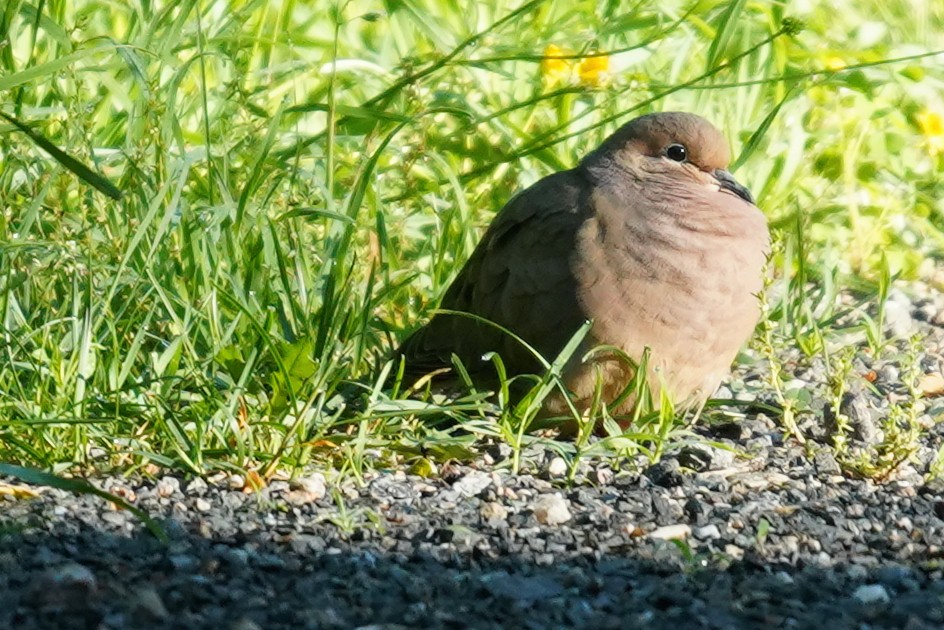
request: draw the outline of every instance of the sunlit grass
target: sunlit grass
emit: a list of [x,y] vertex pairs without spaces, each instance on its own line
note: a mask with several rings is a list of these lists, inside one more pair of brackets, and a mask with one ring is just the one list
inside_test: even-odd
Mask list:
[[[478,440],[504,440],[520,451],[533,438],[524,430],[535,408],[508,409],[476,395],[455,402],[399,400],[380,384],[388,349],[426,318],[497,209],[516,191],[553,171],[569,167],[619,124],[652,108],[696,111],[727,130],[738,173],[784,236],[764,339],[773,361],[779,347],[796,346],[809,356],[826,351],[838,317],[836,295],[850,285],[875,300],[887,278],[927,276],[944,242],[941,124],[944,71],[934,53],[944,40],[944,9],[932,3],[827,3],[794,16],[778,4],[658,2],[625,8],[621,3],[507,2],[454,5],[430,0],[381,5],[373,3],[215,2],[112,3],[95,0],[51,0],[40,6],[12,0],[0,20],[0,110],[22,121],[123,191],[120,202],[101,194],[10,125],[0,126],[0,305],[4,323],[0,369],[0,460],[64,469],[75,465],[132,470],[168,467],[199,473],[223,467],[268,473],[313,462],[329,463],[355,474],[376,463],[465,456]],[[658,458],[674,425],[663,418],[650,431],[592,441],[588,430],[558,448],[570,458],[644,452]],[[882,351],[881,318],[869,322],[873,352]],[[472,430],[470,435],[447,434],[442,418]]]

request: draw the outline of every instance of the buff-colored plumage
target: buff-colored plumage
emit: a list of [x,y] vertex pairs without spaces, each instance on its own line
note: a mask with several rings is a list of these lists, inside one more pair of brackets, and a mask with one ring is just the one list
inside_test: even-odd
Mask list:
[[[590,363],[579,362],[585,351],[602,344],[616,346],[638,362],[647,346],[651,350],[649,381],[657,400],[661,385],[678,404],[700,403],[713,393],[756,324],[760,311],[757,297],[770,241],[765,216],[726,170],[730,155],[723,135],[703,118],[687,113],[662,113],[639,117],[619,129],[574,169],[548,176],[510,200],[495,219],[442,300],[441,308],[476,314],[514,332],[552,360],[586,319],[593,322],[589,334],[564,370],[564,379],[578,407],[589,405],[598,373],[602,375],[604,400],[611,400],[623,389],[633,372],[606,352]],[[541,372],[538,364],[526,349],[506,334],[465,317],[440,313],[406,340],[399,350],[411,375],[418,376],[449,365],[455,353],[475,377],[489,383],[496,373],[482,355],[494,351],[500,354],[510,375]],[[549,413],[563,410],[561,397],[546,402]],[[613,413],[629,412],[633,401],[627,402]]]

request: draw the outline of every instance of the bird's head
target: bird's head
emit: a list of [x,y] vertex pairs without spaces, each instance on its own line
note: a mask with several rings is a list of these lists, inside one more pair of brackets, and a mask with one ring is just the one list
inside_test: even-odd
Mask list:
[[630,121],[605,140],[601,146],[585,158],[584,165],[595,170],[616,166],[642,178],[650,177],[681,181],[689,180],[734,194],[752,204],[753,199],[748,189],[738,183],[727,169],[730,158],[727,142],[719,130],[706,120],[696,115],[682,112],[662,112],[643,116]]

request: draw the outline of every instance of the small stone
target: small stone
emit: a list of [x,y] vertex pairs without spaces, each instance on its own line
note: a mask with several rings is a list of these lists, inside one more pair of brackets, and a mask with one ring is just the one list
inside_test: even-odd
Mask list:
[[738,561],[742,560],[744,556],[744,549],[733,544],[725,545],[724,552],[727,556],[733,560]]
[[237,567],[243,567],[248,565],[250,554],[246,549],[236,547],[232,548],[227,548],[223,553],[223,557],[231,564]]
[[692,533],[689,525],[682,523],[660,527],[648,533],[648,537],[653,539],[662,540],[679,540],[687,537]]
[[887,299],[884,305],[884,318],[885,324],[894,337],[906,337],[910,335],[915,327],[914,321],[912,315],[913,306],[910,299],[901,291],[897,288],[891,290]]
[[891,599],[885,587],[879,584],[860,585],[853,594],[853,598],[864,605],[883,605],[889,603]]
[[195,508],[200,512],[209,512],[212,508],[212,504],[207,500],[201,497],[198,497],[195,502]]
[[789,556],[793,556],[799,553],[799,538],[794,535],[785,535],[780,537],[780,545],[784,553]]
[[145,586],[137,591],[134,595],[132,606],[133,613],[139,622],[146,621],[155,621],[164,619],[168,617],[169,613],[165,605],[160,596],[154,588],[149,586]]
[[684,482],[684,478],[680,472],[679,462],[676,460],[665,460],[649,467],[645,472],[646,475],[655,485],[667,488],[681,486]]
[[485,502],[480,509],[480,515],[483,521],[493,527],[506,521],[508,516],[508,511],[505,506],[498,502]]
[[720,538],[721,534],[717,525],[713,524],[710,524],[705,526],[694,528],[693,533],[694,537],[699,540],[712,540]]
[[207,484],[201,477],[197,477],[188,483],[187,488],[187,495],[202,495],[208,488]]
[[878,444],[884,437],[878,428],[874,420],[867,396],[862,392],[854,394],[848,392],[843,398],[840,405],[840,410],[848,419],[853,431],[853,436],[857,439],[868,444]]
[[851,564],[846,569],[846,574],[851,580],[858,581],[865,580],[868,576],[868,569],[862,565],[856,564]]
[[678,462],[680,466],[690,469],[696,472],[703,472],[712,468],[712,451],[707,447],[699,445],[683,447],[678,456]]
[[793,585],[795,582],[794,578],[786,571],[777,571],[772,576],[779,584],[787,586]]
[[772,486],[776,487],[785,485],[790,482],[790,478],[784,474],[774,471],[760,471],[734,475],[731,477],[732,481],[736,480],[746,488],[752,490],[764,490]]
[[289,490],[283,494],[285,501],[292,505],[300,506],[312,503],[326,497],[326,478],[320,473],[313,473],[313,474],[295,479],[290,482]]
[[934,397],[944,395],[944,376],[940,373],[935,373],[925,374],[918,378],[917,388],[925,397]]
[[818,473],[825,475],[830,475],[840,473],[841,469],[833,454],[828,449],[822,449],[815,454],[814,459],[814,465]]
[[591,474],[591,480],[598,485],[603,486],[608,485],[614,480],[614,472],[608,467],[602,466],[595,469]]
[[128,521],[128,517],[124,512],[116,511],[108,511],[110,512],[105,512],[101,515],[102,521],[115,526],[124,526]]
[[569,508],[568,501],[559,493],[541,495],[534,504],[533,513],[537,521],[542,525],[555,526],[569,521],[572,517]]
[[691,497],[683,504],[683,512],[691,522],[692,522],[701,526],[706,519],[706,509],[704,504],[695,497]]
[[290,484],[286,481],[279,479],[275,479],[268,483],[267,489],[270,494],[276,494],[283,493],[287,492],[290,488]]
[[554,478],[562,478],[567,472],[567,463],[562,457],[556,456],[551,459],[546,468],[546,471],[549,477]]
[[474,497],[487,488],[492,484],[492,479],[490,475],[481,471],[472,471],[459,479],[453,483],[452,488],[462,496],[469,497]]
[[33,593],[35,597],[35,601],[40,607],[60,609],[79,609],[86,608],[98,589],[96,577],[90,569],[78,563],[70,562],[50,568],[40,575],[33,584]]
[[507,460],[512,454],[512,449],[510,445],[504,442],[500,442],[493,445],[488,449],[487,453],[492,460],[497,463]]
[[160,497],[166,498],[180,491],[180,483],[178,479],[174,477],[166,476],[159,480],[155,487],[156,494]]
[[117,485],[108,489],[111,493],[133,504],[137,499],[137,495],[134,489],[121,485]]
[[173,554],[168,557],[168,560],[176,572],[187,573],[194,571],[199,564],[196,558],[192,556],[184,554]]
[[878,381],[884,385],[894,385],[900,383],[900,370],[895,366],[891,364],[887,364],[878,369]]

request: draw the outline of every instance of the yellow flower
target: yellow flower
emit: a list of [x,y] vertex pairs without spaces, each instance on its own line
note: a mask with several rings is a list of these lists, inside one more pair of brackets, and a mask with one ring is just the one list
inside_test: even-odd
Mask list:
[[598,86],[604,83],[609,77],[609,57],[604,55],[586,57],[581,60],[578,67],[578,75],[581,83],[590,86]]
[[831,56],[826,58],[825,63],[825,67],[829,70],[834,72],[839,71],[845,69],[847,64],[844,60],[839,57],[835,56]]
[[549,44],[544,51],[544,57],[541,62],[541,73],[545,81],[551,85],[568,80],[572,72],[572,60],[559,58],[566,55],[572,54],[553,44]]
[[932,156],[944,154],[944,116],[939,112],[926,109],[917,114],[916,119],[921,134],[925,137],[925,143],[929,152]]

